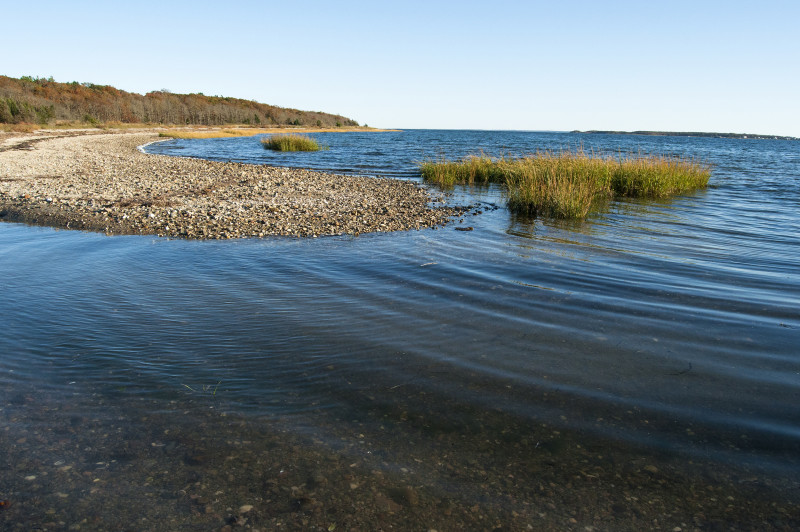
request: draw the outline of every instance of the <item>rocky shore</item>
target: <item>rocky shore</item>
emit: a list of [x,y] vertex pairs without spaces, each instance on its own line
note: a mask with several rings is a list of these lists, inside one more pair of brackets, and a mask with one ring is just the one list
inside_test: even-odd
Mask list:
[[443,225],[466,209],[431,205],[444,199],[431,197],[427,190],[413,183],[391,179],[335,175],[306,170],[168,157],[142,153],[136,147],[159,140],[156,132],[116,133],[71,132],[18,135],[0,139],[0,220],[74,229],[100,231],[110,234],[141,234],[198,239],[214,239],[275,236],[308,237],[430,228]]

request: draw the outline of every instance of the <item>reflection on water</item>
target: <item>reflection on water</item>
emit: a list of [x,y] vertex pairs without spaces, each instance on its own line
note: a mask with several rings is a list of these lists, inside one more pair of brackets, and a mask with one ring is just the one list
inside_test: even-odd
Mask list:
[[[141,529],[174,529],[177,522],[220,527],[247,519],[251,526],[379,528],[391,523],[408,528],[489,528],[497,522],[511,528],[654,528],[643,516],[668,515],[659,526],[684,527],[687,515],[774,528],[792,527],[800,453],[798,329],[800,325],[800,276],[797,267],[797,159],[795,143],[767,141],[606,137],[607,148],[641,142],[647,150],[696,155],[715,164],[714,189],[668,201],[615,203],[586,222],[557,222],[511,215],[497,189],[454,191],[453,201],[484,202],[483,213],[458,223],[474,231],[438,230],[352,237],[195,242],[144,237],[118,237],[0,224],[0,272],[6,309],[0,316],[0,404],[5,494],[17,503],[2,514],[24,522],[81,523],[81,513],[97,511],[99,521],[81,525],[88,529],[117,529],[140,519],[113,501],[135,501],[147,506],[141,515],[164,522]],[[405,163],[426,150],[474,151],[477,137],[469,132],[405,132],[394,134],[332,135],[321,140],[340,158],[340,147],[390,161],[381,175],[413,173]],[[568,134],[497,134],[496,144],[517,149],[564,144]],[[220,158],[247,159],[246,139],[197,142]],[[736,497],[735,511],[722,501]]]

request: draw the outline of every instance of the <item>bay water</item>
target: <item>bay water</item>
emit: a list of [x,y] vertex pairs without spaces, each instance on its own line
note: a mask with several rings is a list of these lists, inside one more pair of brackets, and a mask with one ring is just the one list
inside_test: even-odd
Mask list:
[[[159,141],[145,149],[153,153],[419,180],[419,161],[477,154],[517,156],[542,150],[580,149],[607,154],[662,154],[692,158],[713,165],[709,189],[661,201],[623,200],[580,222],[520,217],[506,210],[502,189],[458,187],[449,193],[451,203],[476,205],[475,213],[437,230],[304,239],[272,238],[225,241],[191,241],[143,236],[115,236],[0,223],[0,276],[4,305],[0,318],[0,383],[5,442],[14,456],[29,456],[2,473],[16,487],[68,454],[74,462],[112,463],[84,440],[76,450],[53,443],[64,426],[105,434],[116,431],[158,446],[170,424],[197,423],[212,411],[253,427],[279,425],[287,438],[302,437],[346,455],[366,448],[339,446],[347,437],[367,439],[382,468],[393,471],[411,467],[399,442],[424,448],[443,434],[498,434],[497,447],[519,445],[511,432],[546,426],[549,434],[571,434],[570,443],[605,454],[624,450],[632,460],[647,453],[732,471],[735,478],[792,479],[800,467],[800,141],[564,133],[411,130],[393,132],[312,134],[327,150],[309,153],[276,153],[262,149],[258,138]],[[468,495],[478,485],[459,478],[446,489]],[[73,499],[79,496],[65,488],[58,492]],[[157,435],[147,420],[159,419]],[[196,465],[183,454],[186,469]]]

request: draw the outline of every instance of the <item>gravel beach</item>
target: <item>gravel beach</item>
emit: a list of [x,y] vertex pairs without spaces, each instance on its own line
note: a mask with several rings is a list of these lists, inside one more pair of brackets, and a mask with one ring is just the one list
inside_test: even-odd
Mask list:
[[0,139],[0,220],[74,229],[99,231],[111,234],[146,234],[197,239],[210,239],[276,236],[312,237],[316,236],[398,231],[435,227],[462,213],[463,209],[430,205],[437,200],[415,183],[391,179],[335,175],[306,170],[168,157],[142,153],[137,147],[160,139],[156,132],[110,133],[70,131],[66,132],[11,135]]

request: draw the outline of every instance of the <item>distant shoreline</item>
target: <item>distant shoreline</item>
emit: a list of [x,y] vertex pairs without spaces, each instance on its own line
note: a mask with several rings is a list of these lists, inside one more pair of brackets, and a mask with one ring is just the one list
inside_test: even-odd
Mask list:
[[188,126],[184,128],[171,128],[160,132],[158,136],[163,137],[186,139],[224,138],[263,135],[275,135],[305,133],[336,133],[359,132],[380,132],[399,131],[394,129],[385,129],[371,128],[364,126],[347,126],[335,128],[327,127],[271,127],[263,128],[241,127],[210,127]]
[[800,138],[788,136],[772,135],[747,134],[733,133],[699,132],[675,132],[653,131],[621,131],[591,130],[583,131],[575,130],[571,133],[598,134],[619,134],[634,135],[657,136],[673,136],[696,137],[723,138],[746,139],[763,139],[786,140],[800,140]]

